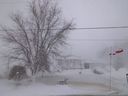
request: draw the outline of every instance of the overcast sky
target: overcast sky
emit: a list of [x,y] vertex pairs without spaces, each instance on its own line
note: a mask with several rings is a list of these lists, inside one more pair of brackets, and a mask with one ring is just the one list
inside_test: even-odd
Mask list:
[[[128,0],[56,0],[59,2],[59,6],[61,7],[65,18],[69,20],[71,20],[73,19],[76,24],[76,27],[97,27],[116,26],[127,26],[128,24]],[[105,29],[102,29],[98,30],[76,30],[72,31],[69,37],[70,38],[69,43],[70,41],[70,48],[72,48],[72,50],[68,50],[69,54],[71,54],[71,53],[75,55],[82,56],[80,57],[89,61],[95,61],[100,62],[101,59],[100,59],[99,55],[101,51],[105,48],[108,48],[112,46],[112,47],[121,43],[125,43],[125,41],[119,41],[121,40],[115,41],[116,40],[112,41],[111,39],[127,39],[128,37],[128,29],[111,29],[103,30]],[[0,0],[0,24],[4,24],[8,25],[12,24],[10,22],[9,15],[13,12],[17,12],[15,11],[21,10],[21,12],[27,12],[26,9],[27,9],[26,4],[27,6],[26,1],[28,0]]]

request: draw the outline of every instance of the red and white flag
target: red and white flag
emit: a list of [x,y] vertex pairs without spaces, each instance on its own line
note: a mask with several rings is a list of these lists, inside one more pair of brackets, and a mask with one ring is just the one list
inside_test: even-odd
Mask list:
[[115,52],[108,54],[111,55],[115,55],[123,52],[125,50],[122,49],[118,49],[120,50],[116,50]]

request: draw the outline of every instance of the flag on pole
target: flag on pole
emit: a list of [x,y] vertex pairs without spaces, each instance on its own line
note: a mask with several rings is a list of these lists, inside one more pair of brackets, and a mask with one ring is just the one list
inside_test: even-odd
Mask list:
[[111,55],[115,55],[123,52],[125,50],[122,49],[118,49],[120,50],[116,50],[115,52],[108,54]]
[[122,49],[115,51],[116,54],[124,52],[123,51],[123,49]]

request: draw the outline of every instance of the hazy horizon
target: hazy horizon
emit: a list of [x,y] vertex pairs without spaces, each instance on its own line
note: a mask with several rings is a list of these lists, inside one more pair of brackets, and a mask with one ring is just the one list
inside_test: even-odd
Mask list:
[[[92,27],[97,27],[126,26],[128,25],[128,14],[127,12],[128,8],[127,3],[128,5],[128,0],[81,0],[56,0],[62,9],[64,17],[68,20],[73,20],[76,25],[75,27],[87,27],[85,28]],[[87,30],[72,30],[69,36],[69,41],[68,39],[69,45],[70,45],[68,50],[65,52],[69,52],[66,54],[71,54],[79,56],[83,59],[87,60],[88,61],[95,61],[99,62],[102,61],[100,56],[103,50],[107,48],[109,49],[110,47],[119,46],[121,44],[128,42],[127,40],[120,41],[120,39],[127,39],[128,37],[128,29],[123,29],[119,28],[121,29],[113,29]],[[28,0],[22,0],[24,1],[16,0],[11,1],[7,0],[0,0],[0,14],[1,12],[0,19],[0,25],[5,25],[3,24],[10,26],[11,24],[11,22],[9,16],[11,13],[20,12],[17,10],[20,10],[23,14],[27,14],[27,4]],[[4,47],[3,45],[1,48]]]

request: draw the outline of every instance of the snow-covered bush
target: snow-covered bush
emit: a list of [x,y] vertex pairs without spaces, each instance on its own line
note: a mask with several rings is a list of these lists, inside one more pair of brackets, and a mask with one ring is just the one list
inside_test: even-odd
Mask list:
[[94,70],[93,68],[93,73],[98,74],[104,74],[103,70],[100,68],[95,68]]
[[18,80],[19,80],[23,79],[27,77],[26,70],[27,69],[23,66],[20,66],[17,65],[13,66],[9,73],[9,79]]

